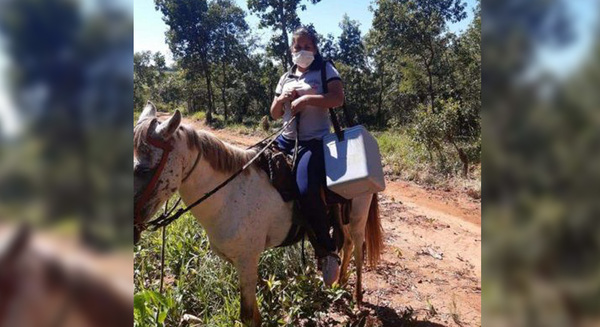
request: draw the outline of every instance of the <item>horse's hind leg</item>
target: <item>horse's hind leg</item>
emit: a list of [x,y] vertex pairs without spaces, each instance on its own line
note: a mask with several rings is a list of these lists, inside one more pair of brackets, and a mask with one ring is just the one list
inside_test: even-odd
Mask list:
[[362,300],[362,270],[364,257],[365,235],[365,231],[372,195],[360,197],[354,199],[350,214],[350,233],[353,245],[354,245],[354,254],[357,276],[355,290],[355,299],[358,307],[360,307]]
[[342,249],[342,261],[340,273],[339,284],[342,285],[346,284],[348,280],[348,272],[347,272],[352,252],[352,241],[350,237],[349,227],[345,225],[341,228],[344,235],[344,243]]
[[353,235],[354,245],[354,256],[357,276],[356,280],[355,293],[355,298],[357,305],[359,308],[362,302],[362,270],[364,255],[364,233],[361,235]]
[[241,292],[241,310],[240,317],[244,326],[257,327],[261,327],[261,319],[256,298],[256,290],[258,275],[258,255],[257,257],[246,260],[235,262],[236,269],[239,277]]

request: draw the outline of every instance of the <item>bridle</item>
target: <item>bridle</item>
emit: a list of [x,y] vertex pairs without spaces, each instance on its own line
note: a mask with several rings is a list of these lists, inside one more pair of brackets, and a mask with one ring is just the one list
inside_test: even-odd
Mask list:
[[[169,154],[174,148],[170,142],[162,140],[152,137],[149,133],[146,139],[147,143],[163,151],[158,165],[151,179],[140,196],[134,209],[134,227],[141,231],[145,230],[147,225],[143,220],[141,213],[144,206],[149,199],[165,167]],[[191,175],[200,161],[201,154],[199,152],[191,169],[182,180],[183,184]],[[181,199],[177,202],[178,204]]]
[[145,187],[138,200],[134,209],[134,227],[141,231],[145,230],[146,227],[141,214],[144,206],[149,199],[153,192],[165,166],[169,155],[174,147],[170,142],[154,138],[149,133],[146,140],[149,144],[163,151],[158,165],[150,181]]

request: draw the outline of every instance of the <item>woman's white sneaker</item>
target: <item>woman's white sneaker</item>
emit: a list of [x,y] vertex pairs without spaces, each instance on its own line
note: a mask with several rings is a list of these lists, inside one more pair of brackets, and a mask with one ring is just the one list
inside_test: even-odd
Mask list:
[[327,287],[331,287],[332,284],[338,280],[340,271],[340,267],[339,258],[332,254],[330,254],[320,259],[321,266],[323,275],[323,282]]

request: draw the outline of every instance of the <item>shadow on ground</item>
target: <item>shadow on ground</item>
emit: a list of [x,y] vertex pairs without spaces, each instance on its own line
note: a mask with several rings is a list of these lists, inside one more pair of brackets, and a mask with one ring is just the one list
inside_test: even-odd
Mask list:
[[363,306],[366,308],[371,309],[382,324],[381,327],[399,327],[403,326],[420,327],[445,327],[444,325],[437,323],[426,321],[421,321],[417,320],[414,316],[414,310],[410,307],[408,307],[401,312],[400,313],[393,309],[385,306],[374,305],[367,302],[363,302]]

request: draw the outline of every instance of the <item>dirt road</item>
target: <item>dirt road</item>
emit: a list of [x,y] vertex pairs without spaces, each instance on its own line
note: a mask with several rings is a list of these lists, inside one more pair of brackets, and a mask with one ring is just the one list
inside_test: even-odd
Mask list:
[[[380,195],[380,209],[385,236],[385,249],[382,262],[377,268],[367,269],[364,275],[365,307],[368,312],[368,326],[400,326],[411,321],[420,326],[481,326],[481,202],[471,198],[462,192],[454,190],[450,191],[428,190],[416,184],[397,180],[386,180],[386,190]],[[240,135],[224,130],[209,130],[223,140],[238,146],[248,146],[259,140],[256,136]],[[198,128],[209,129],[201,123],[192,122]],[[340,317],[340,323],[345,319]]]

